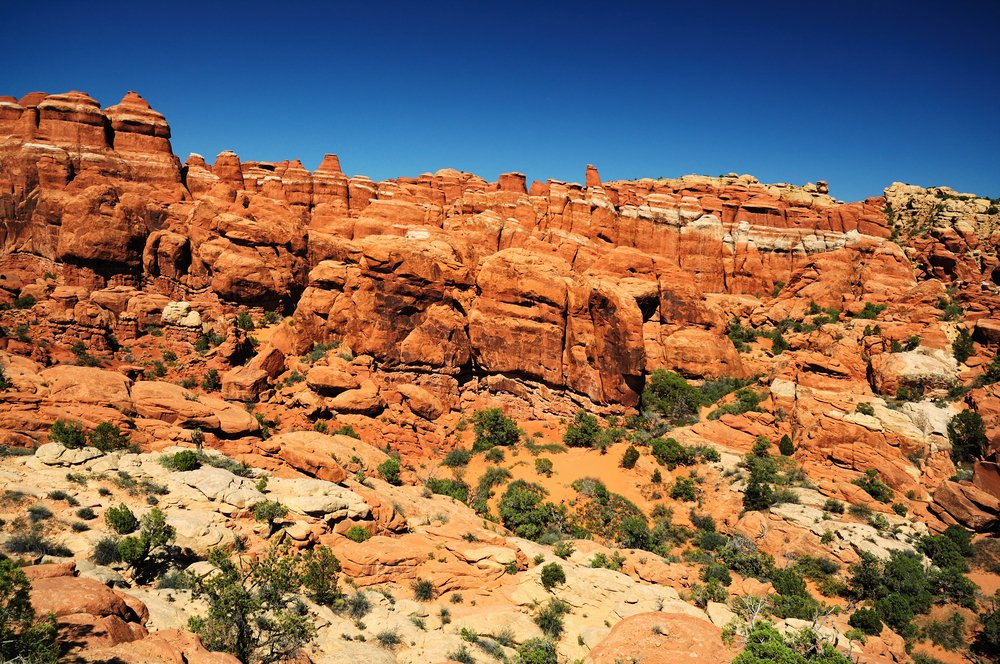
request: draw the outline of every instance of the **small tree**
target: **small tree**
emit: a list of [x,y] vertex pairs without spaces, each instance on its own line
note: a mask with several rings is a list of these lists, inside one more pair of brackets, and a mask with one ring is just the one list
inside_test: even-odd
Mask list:
[[970,462],[982,457],[986,450],[989,442],[986,436],[984,423],[982,418],[976,411],[966,410],[955,415],[950,421],[947,427],[948,435],[952,445],[951,456],[955,462]]
[[310,597],[318,604],[331,606],[344,596],[339,590],[338,583],[341,566],[338,559],[329,547],[321,546],[310,551],[304,556],[302,582]]
[[792,456],[795,451],[795,447],[790,437],[786,434],[781,437],[778,446],[779,451],[782,456]]
[[0,365],[0,392],[11,388],[13,385],[11,381],[8,378],[3,367]]
[[517,651],[517,664],[558,664],[558,657],[555,644],[552,640],[544,638],[533,638],[526,641],[520,645]]
[[597,439],[601,432],[601,427],[596,417],[583,410],[578,410],[572,423],[568,426],[563,438],[563,442],[568,446],[573,447],[593,447]]
[[89,435],[90,444],[94,447],[106,453],[116,451],[129,449],[131,446],[129,435],[123,433],[119,427],[111,424],[110,422],[104,421],[99,424]]
[[50,442],[58,443],[70,449],[82,448],[86,443],[86,437],[84,433],[82,424],[78,421],[69,421],[61,419],[57,419],[53,424],[50,430],[49,437]]
[[959,329],[958,334],[952,344],[952,349],[955,359],[960,363],[965,363],[974,352],[974,346],[972,338],[969,332],[965,327]]
[[29,662],[35,664],[54,664],[59,660],[60,650],[56,640],[57,630],[55,617],[50,614],[39,620],[31,603],[30,594],[30,583],[24,572],[13,561],[2,559],[0,563],[0,661],[9,662]]
[[381,478],[390,484],[395,485],[400,485],[400,473],[401,467],[399,462],[395,457],[390,457],[378,466],[377,470]]
[[514,420],[505,416],[499,408],[493,408],[476,411],[472,418],[475,440],[473,446],[473,452],[485,451],[496,446],[514,446],[520,438],[520,433]]
[[566,583],[566,576],[564,570],[558,563],[553,562],[542,567],[540,578],[541,583],[546,590],[551,591],[556,585]]
[[275,525],[275,521],[282,518],[287,515],[288,511],[286,507],[277,501],[270,501],[266,500],[258,503],[254,506],[254,516],[256,521],[266,523],[269,529],[268,536],[274,532]]
[[135,531],[139,526],[139,522],[129,507],[124,504],[118,506],[108,508],[105,513],[105,520],[109,527],[117,533],[121,535],[126,535]]
[[632,469],[636,464],[640,455],[638,450],[632,445],[630,445],[623,454],[622,458],[619,465],[625,469]]
[[219,389],[221,385],[221,379],[217,370],[213,368],[206,373],[201,383],[202,389],[208,392],[215,391]]
[[650,376],[641,398],[641,404],[644,410],[652,410],[661,413],[672,423],[679,424],[693,420],[697,414],[700,403],[698,391],[679,375],[658,368]]
[[204,600],[207,606],[207,614],[190,618],[188,628],[199,635],[209,650],[228,652],[247,664],[267,664],[294,659],[300,649],[315,637],[316,629],[308,614],[300,609],[294,595],[303,580],[296,560],[273,546],[264,557],[253,560],[248,559],[232,560],[223,549],[215,549],[210,552],[209,561],[218,571],[199,579],[193,590],[194,597]]

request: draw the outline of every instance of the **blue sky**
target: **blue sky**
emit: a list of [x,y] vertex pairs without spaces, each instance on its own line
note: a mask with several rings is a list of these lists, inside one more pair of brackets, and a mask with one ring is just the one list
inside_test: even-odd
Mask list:
[[830,181],[832,195],[851,201],[877,194],[894,179],[926,186],[943,184],[983,195],[1000,197],[1000,10],[994,2],[713,2],[559,3],[483,2],[257,3],[249,0],[224,7],[219,3],[4,3],[0,23],[13,27],[0,42],[0,94],[85,90],[107,107],[133,88],[168,117],[177,155],[199,152],[210,161],[223,149],[235,149],[244,160],[300,159],[314,169],[326,151],[338,153],[346,172],[382,179],[453,167],[491,178],[516,169],[535,179],[583,180],[585,163],[595,163],[605,180],[732,172],[751,173],[768,182]]

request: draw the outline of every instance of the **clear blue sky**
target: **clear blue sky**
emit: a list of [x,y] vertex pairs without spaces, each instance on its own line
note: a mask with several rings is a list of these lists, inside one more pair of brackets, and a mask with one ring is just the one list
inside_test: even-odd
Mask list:
[[236,150],[244,160],[300,159],[314,169],[326,151],[338,153],[346,172],[382,179],[453,167],[490,178],[515,169],[531,178],[582,181],[586,162],[597,164],[604,180],[737,171],[771,182],[830,181],[832,195],[851,201],[875,194],[894,179],[1000,197],[1000,8],[993,1],[677,2],[598,3],[492,2],[240,2],[221,9],[216,2],[49,2],[2,3],[0,23],[7,26],[0,44],[0,94],[83,89],[106,106],[117,102],[128,88],[137,90],[171,122],[175,153],[201,152],[210,162],[223,148]]

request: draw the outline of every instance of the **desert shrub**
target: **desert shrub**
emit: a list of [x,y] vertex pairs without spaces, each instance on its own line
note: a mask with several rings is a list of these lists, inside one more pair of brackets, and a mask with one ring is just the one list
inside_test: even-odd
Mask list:
[[782,456],[793,456],[795,449],[795,447],[787,433],[780,438],[778,446],[779,451]]
[[275,521],[286,516],[289,509],[277,501],[263,500],[254,505],[254,517],[256,521],[267,524],[272,533],[275,526]]
[[469,487],[465,482],[457,479],[441,478],[429,478],[426,484],[427,488],[434,494],[445,495],[462,502],[466,502],[468,498]]
[[378,466],[377,470],[381,478],[390,484],[396,485],[400,485],[400,473],[401,467],[399,462],[395,457],[390,457]]
[[503,525],[520,537],[537,540],[552,526],[565,520],[565,509],[543,499],[548,493],[537,484],[530,484],[520,479],[509,484],[498,504],[498,512]]
[[493,447],[486,451],[484,456],[485,460],[491,463],[500,463],[504,461],[505,457],[504,451],[502,447]]
[[159,460],[160,464],[171,470],[183,472],[195,470],[201,467],[201,460],[197,452],[190,450],[182,450],[173,454],[161,456]]
[[740,322],[737,318],[733,318],[730,322],[727,329],[727,335],[732,342],[735,348],[740,352],[745,352],[749,349],[747,344],[752,343],[757,340],[758,334],[751,328],[742,326]]
[[871,404],[862,402],[857,404],[856,408],[856,412],[868,416],[875,416],[875,409]]
[[90,445],[106,453],[115,451],[126,450],[134,450],[128,435],[122,432],[118,426],[113,425],[109,422],[103,421],[89,434],[89,439]]
[[593,447],[601,431],[600,425],[596,417],[583,410],[578,410],[573,420],[568,426],[563,438],[563,442],[570,447]]
[[923,628],[923,635],[933,643],[949,651],[956,651],[965,647],[966,641],[965,635],[966,629],[966,623],[964,617],[954,610],[946,619],[929,621]]
[[660,414],[673,424],[678,424],[690,422],[696,418],[700,402],[698,390],[677,374],[658,369],[650,375],[641,397],[641,403],[643,410],[649,410]]
[[86,443],[86,437],[83,431],[82,423],[77,421],[69,421],[61,419],[57,419],[50,428],[49,441],[61,444],[68,448],[73,449],[83,447]]
[[549,591],[557,585],[562,584],[566,582],[566,576],[562,566],[554,562],[546,565],[542,568],[541,573],[540,580],[544,588]]
[[360,543],[368,540],[371,536],[370,531],[362,526],[358,525],[353,525],[345,531],[344,536],[353,541]]
[[462,467],[467,465],[471,459],[472,453],[468,450],[457,448],[448,452],[442,461],[443,465],[450,467]]
[[855,318],[873,320],[877,318],[879,314],[883,312],[887,307],[887,305],[883,304],[876,305],[872,303],[868,302],[860,312],[855,315]]
[[745,388],[737,390],[734,402],[721,406],[709,413],[708,418],[712,420],[717,419],[723,415],[729,414],[738,415],[748,412],[760,410],[759,404],[761,400],[760,395],[751,389]]
[[891,502],[894,496],[894,491],[879,479],[879,472],[875,469],[868,469],[863,476],[852,481],[852,483],[858,486],[868,493],[873,498],[883,503],[887,503]]
[[638,450],[631,444],[624,452],[619,464],[621,468],[632,469],[636,464],[640,455]]
[[231,560],[223,549],[215,549],[209,553],[209,561],[217,571],[197,580],[192,596],[203,601],[206,607],[205,614],[190,618],[187,628],[199,635],[208,650],[229,652],[242,662],[261,664],[292,660],[302,647],[315,637],[316,629],[308,614],[294,596],[301,584],[301,572],[295,558],[283,555],[273,546],[265,557]]
[[[746,644],[745,649],[733,660],[733,664],[802,664],[813,661],[825,664],[851,664],[852,660],[837,651],[833,644],[825,641],[814,632],[809,630],[799,634],[790,642],[769,622],[761,620],[753,625],[745,640]],[[801,653],[800,649],[809,652],[808,656]]]
[[208,369],[201,382],[201,388],[207,392],[217,391],[221,386],[221,379],[218,370],[214,369]]
[[129,507],[124,504],[115,507],[109,507],[105,513],[105,520],[109,527],[115,532],[121,535],[130,534],[139,528],[139,521]]
[[105,537],[97,541],[95,545],[93,557],[96,564],[101,565],[109,565],[120,561],[118,550],[118,540],[112,537]]
[[670,497],[674,499],[689,502],[697,500],[697,489],[694,480],[689,477],[678,477],[670,491]]
[[686,446],[681,444],[673,438],[661,439],[663,438],[657,438],[650,441],[652,454],[659,464],[664,465],[669,469],[672,470],[679,466],[688,466],[696,463],[698,456],[698,452],[696,448]]
[[247,312],[240,311],[237,315],[235,321],[236,327],[242,330],[251,331],[256,327],[252,318]]
[[701,608],[705,608],[711,602],[717,602],[722,603],[726,601],[728,593],[718,579],[712,579],[704,584],[696,583],[692,585],[690,591],[691,599],[695,605]]
[[569,541],[560,541],[555,544],[553,548],[553,552],[557,557],[565,559],[569,557],[575,550],[573,543]]
[[411,584],[411,588],[414,594],[414,598],[419,601],[430,601],[434,598],[435,590],[433,583],[426,579],[417,578]]
[[972,338],[969,332],[965,327],[959,329],[958,334],[952,344],[952,351],[955,358],[959,363],[965,363],[974,352],[974,346]]
[[701,580],[707,583],[713,581],[718,583],[725,587],[731,586],[732,578],[729,569],[721,563],[714,562],[701,569],[700,574]]
[[345,610],[351,619],[358,620],[366,616],[371,609],[371,605],[370,601],[365,593],[361,591],[357,591],[345,600]]
[[91,520],[97,517],[93,509],[89,507],[84,507],[76,510],[76,516],[81,519],[86,520]]
[[981,630],[974,645],[975,651],[993,656],[1000,651],[1000,591],[993,596],[989,609],[980,615]]
[[518,647],[516,664],[558,664],[558,657],[555,643],[551,640],[546,638],[533,638],[524,642]]
[[473,445],[473,452],[485,451],[497,446],[505,447],[514,446],[520,438],[520,433],[514,420],[504,415],[500,408],[494,408],[476,411],[472,418],[475,439]]
[[27,512],[29,519],[32,523],[36,523],[40,521],[48,519],[52,517],[52,512],[45,505],[39,504],[28,506]]
[[551,477],[553,470],[553,462],[547,458],[537,458],[535,461],[535,470],[537,474],[545,475],[547,477]]
[[535,616],[534,621],[545,635],[553,639],[558,639],[562,634],[564,627],[563,615],[569,612],[569,606],[565,603],[557,599],[551,599]]
[[25,573],[11,560],[0,560],[0,661],[9,662],[23,662],[35,664],[54,664],[59,660],[60,648],[57,639],[57,630],[55,616],[51,614],[41,618],[37,617],[31,602],[30,593],[31,585]]
[[985,426],[982,418],[976,411],[966,410],[955,415],[949,422],[947,428],[948,435],[952,445],[951,456],[955,462],[970,462],[982,457],[989,444],[985,431]]
[[862,630],[866,635],[877,635],[881,633],[883,627],[883,623],[877,611],[871,608],[859,608],[849,616],[849,626]]

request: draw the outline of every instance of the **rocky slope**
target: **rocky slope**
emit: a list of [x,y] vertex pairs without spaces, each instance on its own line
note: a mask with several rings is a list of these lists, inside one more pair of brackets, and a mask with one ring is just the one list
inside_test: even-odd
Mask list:
[[[895,183],[879,198],[848,204],[829,197],[826,185],[766,185],[748,175],[606,182],[588,165],[582,185],[503,174],[496,183],[453,170],[381,182],[346,176],[332,154],[312,173],[297,162],[243,162],[232,152],[180,161],[172,152],[167,120],[134,92],[106,110],[84,93],[0,97],[0,302],[0,366],[3,370],[0,443],[37,452],[4,460],[1,478],[12,525],[33,500],[59,514],[40,526],[77,564],[31,571],[36,609],[54,611],[60,623],[98,626],[77,648],[81,656],[135,661],[215,661],[185,629],[190,592],[161,588],[91,560],[103,526],[77,532],[51,491],[62,491],[98,514],[130,493],[115,477],[165,488],[157,498],[185,555],[198,559],[242,533],[256,554],[281,540],[303,550],[330,545],[351,583],[408,599],[367,593],[375,607],[363,628],[328,607],[310,606],[322,625],[309,651],[313,661],[443,661],[465,647],[460,628],[495,636],[503,626],[514,635],[495,642],[505,658],[542,632],[532,619],[552,595],[569,604],[560,657],[602,662],[642,653],[643,661],[661,661],[666,647],[653,627],[669,632],[676,650],[727,661],[740,650],[720,640],[737,596],[775,592],[771,584],[748,575],[708,602],[697,600],[700,564],[680,545],[654,553],[626,546],[618,570],[590,566],[597,552],[613,558],[615,539],[595,532],[562,561],[569,582],[554,594],[540,585],[541,568],[557,558],[552,549],[486,520],[510,479],[536,482],[581,520],[588,503],[573,482],[593,475],[656,523],[655,510],[671,507],[677,527],[701,527],[688,502],[669,493],[690,475],[644,450],[633,469],[617,465],[626,448],[665,434],[661,422],[636,420],[600,449],[558,450],[568,419],[582,408],[614,425],[637,413],[652,372],[666,369],[696,384],[730,378],[749,388],[754,404],[723,392],[668,434],[687,446],[717,450],[720,459],[698,464],[696,509],[788,567],[804,556],[829,557],[845,570],[869,552],[882,560],[955,523],[978,532],[988,549],[1000,524],[998,368],[990,363],[1000,343],[998,200]],[[795,500],[742,512],[749,481],[740,460],[761,437],[776,444],[784,435],[791,442]],[[498,406],[528,432],[509,457],[487,463],[480,454],[457,470],[441,464],[443,453],[472,444],[470,416]],[[889,628],[861,644],[850,631],[846,611],[817,626],[830,642],[868,661],[906,661],[903,639]],[[119,427],[142,454],[66,448],[52,440],[56,419]],[[270,477],[264,488],[221,467],[171,473],[157,459],[176,446],[214,448]],[[949,426],[965,410],[981,415],[989,441],[976,462],[956,469]],[[69,587],[89,579],[118,588],[87,607],[61,607],[46,586]],[[252,522],[253,508],[274,499],[291,510],[275,533]],[[475,480],[498,466],[509,472],[483,506],[472,498]],[[468,473],[466,502],[423,494],[436,478],[461,482]],[[401,458],[401,487],[373,478],[392,454]],[[408,600],[416,579],[432,582],[437,606]],[[883,502],[862,487],[870,470],[894,497]],[[987,566],[972,570],[987,594],[997,579]],[[390,650],[372,643],[388,628],[402,641]],[[376,536],[360,544],[344,535],[359,524]],[[831,498],[858,508],[840,516],[826,508]],[[966,333],[968,352],[956,359],[952,344]],[[531,465],[545,458],[553,463],[547,474]]]

